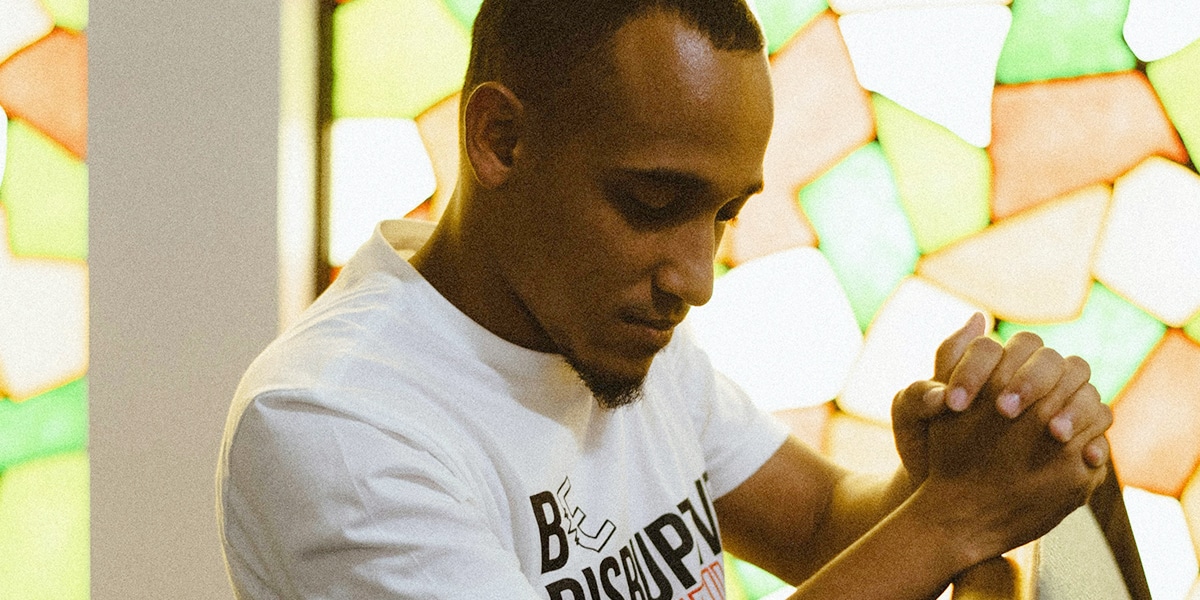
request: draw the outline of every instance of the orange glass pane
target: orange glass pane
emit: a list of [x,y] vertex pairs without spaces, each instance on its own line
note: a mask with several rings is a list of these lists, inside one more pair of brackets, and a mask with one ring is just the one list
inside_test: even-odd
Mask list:
[[796,408],[773,412],[774,416],[788,426],[791,433],[817,451],[824,447],[825,434],[828,423],[835,411],[833,401],[815,406],[803,408]]
[[427,212],[431,220],[437,220],[443,214],[453,192],[458,177],[459,161],[459,121],[458,117],[459,109],[460,93],[456,93],[427,110],[415,119],[422,139],[431,160],[437,184]]
[[1051,199],[1092,184],[1112,181],[1148,156],[1159,155],[1181,163],[1188,161],[1184,147],[1144,74],[1136,71],[1020,85],[997,86],[993,106],[993,141],[989,149],[994,169],[992,214],[995,219],[1001,219]]
[[49,35],[18,53],[0,66],[0,103],[10,116],[23,119],[64,146],[77,157],[85,159],[87,148],[87,43],[86,34],[57,29]]
[[1200,345],[1190,340],[1179,330],[1170,329],[1114,403],[1114,424],[1108,435],[1112,446],[1113,460],[1122,484],[1136,486],[1152,492],[1178,498],[1200,459]]
[[824,454],[838,464],[852,471],[883,474],[895,472],[901,463],[890,427],[842,412],[838,412],[831,417],[827,426]]
[[1091,283],[1091,261],[1111,195],[1108,186],[1096,185],[996,224],[982,232],[922,258],[917,267],[917,273],[986,308],[1000,319],[1025,323],[1044,323],[1072,319],[1082,311]]
[[874,126],[867,92],[858,85],[833,14],[827,11],[817,17],[772,57],[775,109],[775,124],[764,162],[764,191],[749,202],[728,232],[729,244],[727,260],[734,265],[785,249],[816,245],[816,235],[797,207],[797,195],[800,188],[874,137]]

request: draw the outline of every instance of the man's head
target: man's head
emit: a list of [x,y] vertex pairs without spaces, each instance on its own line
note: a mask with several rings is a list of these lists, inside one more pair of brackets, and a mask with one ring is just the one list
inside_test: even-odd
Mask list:
[[636,398],[654,355],[665,346],[690,306],[706,303],[712,291],[712,260],[725,224],[762,185],[762,161],[770,131],[773,107],[763,39],[755,19],[741,0],[664,0],[648,1],[580,0],[485,0],[478,16],[463,103],[463,164],[455,219],[465,244],[484,257],[478,266],[488,302],[475,302],[472,317],[503,337],[523,346],[564,355],[604,406],[617,406]]
[[481,6],[474,23],[470,60],[463,90],[464,99],[481,83],[494,80],[503,83],[526,103],[543,104],[591,69],[606,69],[607,48],[617,31],[628,22],[652,12],[663,12],[673,15],[701,34],[718,50],[756,53],[763,50],[765,42],[759,26],[743,0],[486,0]]

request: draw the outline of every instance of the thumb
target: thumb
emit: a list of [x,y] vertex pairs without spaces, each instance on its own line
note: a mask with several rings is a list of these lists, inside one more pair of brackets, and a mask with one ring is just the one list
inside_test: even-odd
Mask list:
[[945,385],[932,381],[919,381],[897,394],[892,406],[893,432],[898,452],[907,471],[914,482],[920,482],[926,477],[928,470],[928,422],[947,411],[945,400]]
[[934,375],[933,380],[944,383],[948,382],[951,375],[973,339],[982,336],[986,333],[986,320],[983,314],[976,311],[968,320],[964,326],[943,341],[939,346],[936,353]]

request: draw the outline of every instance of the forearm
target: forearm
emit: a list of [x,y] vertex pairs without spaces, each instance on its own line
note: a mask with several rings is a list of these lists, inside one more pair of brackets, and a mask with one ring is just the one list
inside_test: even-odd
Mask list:
[[867,533],[906,501],[915,490],[905,469],[901,467],[890,478],[882,474],[848,473],[841,478],[833,490],[828,510],[818,524],[813,536],[817,544],[807,559],[806,575],[810,576],[820,568]]
[[[939,507],[931,504],[931,499],[918,493],[909,496],[896,508],[855,539],[798,586],[792,600],[822,599],[827,600],[870,598],[874,600],[921,600],[936,597],[957,574],[972,565],[979,557],[962,541],[967,538],[952,519],[939,518]],[[894,480],[878,498],[880,510],[897,495],[899,483]],[[868,515],[857,515],[845,523],[847,536]]]

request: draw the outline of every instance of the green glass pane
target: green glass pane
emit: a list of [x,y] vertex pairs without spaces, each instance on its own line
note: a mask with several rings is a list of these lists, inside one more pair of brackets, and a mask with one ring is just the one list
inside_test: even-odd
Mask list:
[[70,451],[86,449],[88,429],[87,396],[87,382],[84,378],[18,403],[7,400],[0,400],[0,471],[19,463],[38,457]]
[[77,31],[83,31],[88,25],[88,0],[43,0],[44,4],[53,16],[56,26]]
[[11,119],[8,125],[7,157],[3,181],[0,185],[0,203],[7,209],[9,242],[15,255],[85,259],[87,254],[87,204],[88,174],[86,164],[76,159],[55,142],[21,120]]
[[1133,375],[1145,358],[1166,332],[1166,326],[1140,309],[1129,303],[1099,283],[1094,283],[1081,315],[1073,321],[1052,324],[1026,325],[1002,321],[996,328],[1005,342],[1018,331],[1028,330],[1041,336],[1046,345],[1066,355],[1077,355],[1088,361],[1091,367],[1091,383],[1095,385],[1105,403],[1110,403]]
[[872,98],[876,120],[877,136],[882,149],[893,169],[901,203],[907,215],[921,253],[929,253],[959,239],[984,229],[989,223],[989,200],[991,176],[991,163],[985,150],[971,145],[945,128],[910,111],[881,95],[873,94]]
[[1170,119],[1175,126],[1194,164],[1200,162],[1200,40],[1197,40],[1182,50],[1168,57],[1149,63],[1146,68],[1147,76],[1159,97]]
[[759,19],[768,44],[768,52],[773,54],[793,37],[797,32],[828,7],[827,0],[750,0]]
[[333,15],[333,108],[335,117],[389,117],[412,118],[461,88],[468,60],[469,38],[467,31],[439,0],[356,0],[338,6]]
[[12,467],[0,475],[0,562],[0,597],[9,600],[86,600],[89,596],[89,471],[87,455],[81,451],[38,459]]
[[757,600],[787,586],[785,582],[766,571],[748,562],[732,557],[728,557],[727,564],[731,565],[738,575],[747,598],[751,600]]
[[1200,343],[1200,313],[1186,325],[1183,328],[1185,334],[1198,343]]
[[873,142],[864,146],[800,191],[800,203],[818,236],[819,248],[826,256],[845,291],[861,328],[865,330],[878,310],[902,279],[913,273],[919,254],[915,239],[900,203],[893,174],[878,143]]
[[474,20],[482,3],[482,0],[444,0],[447,7],[456,20],[469,30],[472,28]]
[[1017,83],[1129,70],[1136,66],[1137,60],[1124,41],[1122,31],[1129,0],[1014,0],[1011,7],[1013,15],[1012,24],[997,66],[997,80],[1003,83]]
[[731,555],[726,552],[723,556],[724,563],[726,567],[725,572],[726,596],[725,600],[751,600],[746,593],[742,582],[732,561],[737,560]]
[[714,279],[720,278],[724,275],[729,272],[730,268],[726,265],[718,262],[714,264]]

